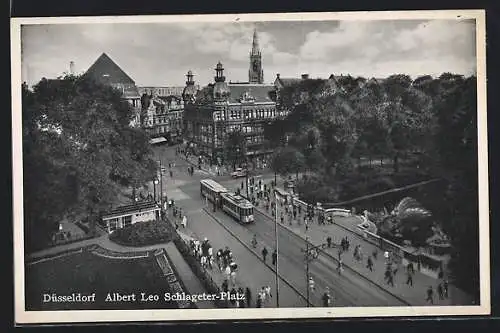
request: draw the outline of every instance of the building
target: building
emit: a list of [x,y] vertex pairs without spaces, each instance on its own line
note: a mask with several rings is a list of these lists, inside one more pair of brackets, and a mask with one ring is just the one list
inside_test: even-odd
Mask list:
[[83,75],[93,78],[97,82],[102,84],[109,85],[121,92],[124,99],[128,101],[133,108],[135,113],[135,118],[131,121],[131,125],[135,126],[139,124],[139,114],[141,105],[140,102],[140,96],[134,80],[127,74],[104,52],[89,68]]
[[179,142],[182,138],[183,124],[184,100],[179,96],[172,95],[166,96],[157,96],[153,94],[149,94],[144,93],[141,97],[141,103],[142,107],[141,116],[141,125],[146,131],[151,138],[162,138],[165,140],[156,140],[152,142],[160,142],[165,141],[171,143]]
[[109,234],[116,230],[141,222],[146,222],[157,221],[160,217],[160,207],[155,201],[148,201],[146,202],[136,203],[129,205],[119,207],[102,216],[102,225]]
[[188,79],[183,93],[184,107],[184,137],[196,154],[205,155],[214,163],[224,163],[224,147],[229,133],[238,132],[245,138],[248,161],[257,166],[263,162],[265,155],[271,152],[264,148],[264,125],[277,118],[275,86],[263,83],[263,75],[261,53],[258,47],[258,33],[254,32],[250,59],[249,82],[238,83],[226,82],[223,65],[220,61],[216,66],[214,82],[199,90],[195,90],[195,84],[191,70],[187,75]]

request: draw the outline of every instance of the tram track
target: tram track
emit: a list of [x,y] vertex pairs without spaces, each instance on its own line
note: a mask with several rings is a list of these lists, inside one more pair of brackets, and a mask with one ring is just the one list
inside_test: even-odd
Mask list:
[[[373,287],[397,300],[399,302],[403,305],[410,306],[412,305],[400,297],[390,292],[376,283],[371,280],[348,265],[343,262],[343,267],[350,272],[350,273],[359,277]],[[308,241],[310,247],[315,247],[319,255],[323,256],[332,262],[336,265],[338,265],[338,259],[333,256],[325,251],[321,246],[319,247],[311,242],[312,241]],[[305,243],[306,240],[302,237],[286,227],[278,223],[278,228],[285,231],[285,233],[298,240]],[[255,208],[254,212],[263,216],[263,219],[267,221],[266,223],[269,224],[269,217],[265,214],[256,209]],[[337,276],[339,276],[337,272],[335,272]],[[346,292],[346,290],[343,291]]]
[[[229,228],[216,217],[212,213],[209,209],[203,208],[206,214],[208,215],[216,222],[222,227],[234,238],[246,248],[253,254],[261,260],[260,254],[253,249],[247,243],[243,241]],[[296,294],[300,296],[302,300],[309,304],[309,306],[314,306],[301,291],[296,288],[289,280],[282,275],[278,273],[279,279],[289,286]],[[275,269],[266,263],[265,264],[266,266],[275,273],[277,273]]]

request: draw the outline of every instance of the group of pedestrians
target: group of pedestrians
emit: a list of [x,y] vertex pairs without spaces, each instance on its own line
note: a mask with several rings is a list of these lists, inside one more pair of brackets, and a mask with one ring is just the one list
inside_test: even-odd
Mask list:
[[200,263],[203,268],[208,269],[206,268],[212,269],[214,265],[214,259],[213,250],[212,246],[207,238],[204,238],[203,242],[198,241],[200,240],[194,239],[190,240],[189,243],[191,249],[194,256]]

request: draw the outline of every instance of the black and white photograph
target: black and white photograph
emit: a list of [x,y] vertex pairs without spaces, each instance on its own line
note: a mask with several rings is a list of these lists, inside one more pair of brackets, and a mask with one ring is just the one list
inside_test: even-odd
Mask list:
[[490,314],[490,292],[485,47],[485,14],[480,10],[432,11],[192,15],[24,18],[11,18],[15,291],[15,317],[17,324],[42,323],[256,319],[382,317]]

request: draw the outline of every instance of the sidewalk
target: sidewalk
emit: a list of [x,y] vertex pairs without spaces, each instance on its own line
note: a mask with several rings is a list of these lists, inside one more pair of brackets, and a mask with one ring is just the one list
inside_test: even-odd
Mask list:
[[[248,285],[252,294],[251,306],[255,308],[255,301],[260,288],[267,285],[271,286],[272,294],[274,294],[275,277],[274,272],[261,261],[259,256],[251,252],[240,243],[242,242],[232,236],[228,231],[222,228],[216,220],[202,209],[190,210],[183,209],[188,217],[188,221],[187,228],[180,227],[178,231],[182,238],[187,240],[194,238],[202,241],[206,236],[214,250],[214,254],[219,249],[224,249],[227,245],[232,252],[233,257],[238,266],[236,281],[236,289],[241,286],[244,290]],[[305,306],[305,302],[291,289],[287,286],[280,287],[280,306],[296,307]],[[225,274],[215,265],[212,269],[207,269],[208,273],[215,283],[220,287],[226,278]],[[270,302],[263,303],[262,307],[276,307],[276,297],[272,297]]]
[[[384,251],[371,243],[368,242],[355,232],[348,230],[345,226],[358,222],[358,217],[335,217],[334,224],[320,225],[316,222],[310,224],[307,234],[310,242],[314,245],[320,245],[326,243],[326,237],[331,236],[334,244],[339,244],[342,238],[347,237],[351,243],[349,252],[342,254],[343,263],[394,295],[403,299],[413,305],[430,305],[426,300],[426,291],[429,286],[432,286],[434,290],[434,305],[472,305],[470,297],[460,290],[449,284],[449,297],[442,300],[439,299],[436,288],[439,281],[435,279],[416,271],[413,277],[413,287],[406,284],[407,276],[405,268],[400,266],[397,273],[394,277],[394,287],[386,283],[384,276],[385,268],[385,259],[383,256]],[[278,206],[278,217],[280,217],[282,210],[284,215],[284,224],[279,225],[298,235],[305,239],[306,235],[304,221],[304,211],[297,215],[297,220],[292,220],[291,226],[289,223],[290,220],[284,211],[284,207]],[[356,245],[360,245],[363,258],[360,262],[353,257],[353,250]],[[376,249],[378,253],[377,259],[372,257],[373,263],[373,272],[367,268],[367,259]],[[274,221],[273,215],[264,208],[262,204],[254,208]],[[325,247],[324,251],[336,260],[338,257],[338,250],[334,248],[329,249]]]
[[[170,242],[164,246],[169,258],[178,274],[178,278],[182,280],[182,282],[186,288],[188,293],[192,295],[199,294],[207,293],[207,292],[199,280],[195,275],[180,253],[177,248],[173,242]],[[205,301],[200,301],[196,303],[197,308],[202,309],[212,309],[216,308],[214,302],[209,300]]]

